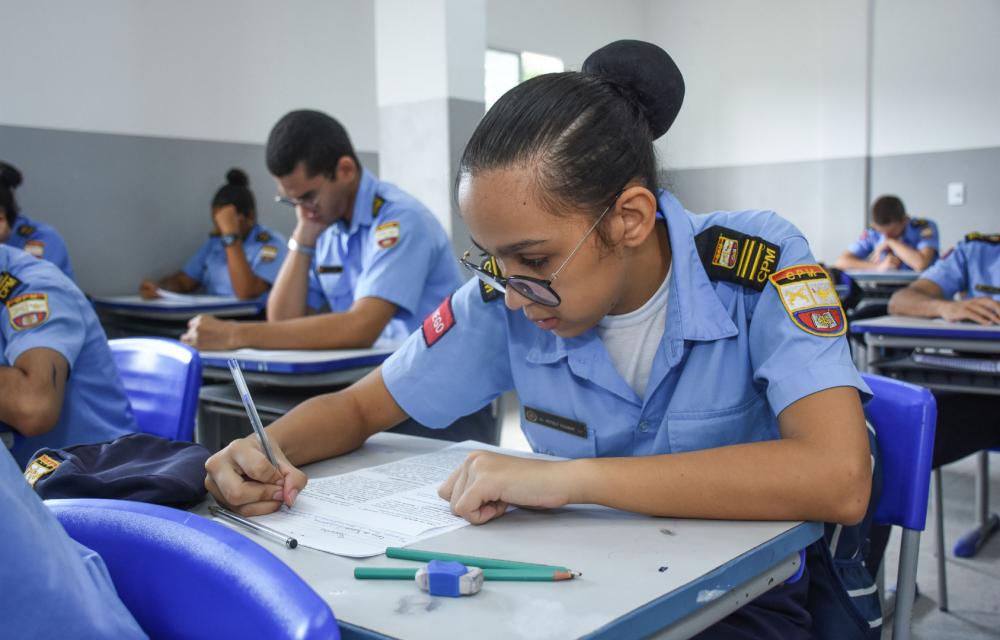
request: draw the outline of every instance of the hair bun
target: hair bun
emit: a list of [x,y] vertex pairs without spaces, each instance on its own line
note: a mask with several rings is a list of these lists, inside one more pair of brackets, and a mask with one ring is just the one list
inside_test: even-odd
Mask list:
[[238,168],[232,168],[227,172],[226,177],[227,184],[230,185],[242,187],[247,187],[249,184],[249,178],[245,172]]
[[15,189],[22,184],[22,175],[20,171],[12,165],[0,161],[0,182],[9,189]]
[[667,52],[652,43],[635,40],[619,40],[596,50],[584,61],[582,69],[584,73],[600,76],[611,81],[624,88],[639,105],[647,120],[654,140],[665,134],[674,121],[682,105],[685,89],[683,77],[679,69]]

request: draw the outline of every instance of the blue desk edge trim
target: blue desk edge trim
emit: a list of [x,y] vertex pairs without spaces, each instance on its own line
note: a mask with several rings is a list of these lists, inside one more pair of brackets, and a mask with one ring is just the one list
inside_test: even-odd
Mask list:
[[[698,593],[705,590],[723,590],[728,592],[765,571],[786,557],[805,548],[823,536],[823,524],[814,522],[803,523],[691,582],[626,614],[584,637],[594,639],[629,637],[644,637],[663,629],[702,608],[712,602],[697,603]],[[722,582],[720,578],[738,562],[742,565]],[[664,561],[669,567],[669,556]],[[655,566],[649,569],[655,571]]]
[[155,314],[188,313],[209,314],[220,311],[229,311],[237,309],[250,309],[258,312],[264,309],[264,304],[251,301],[242,301],[204,305],[182,305],[167,307],[161,307],[139,303],[117,303],[102,301],[96,299],[92,301],[95,306],[110,309],[137,311]]
[[1000,340],[1000,332],[983,330],[967,329],[958,330],[946,327],[936,328],[895,327],[880,325],[868,325],[861,322],[849,325],[852,334],[874,333],[880,335],[898,335],[912,337],[965,339],[979,339]]
[[[268,362],[249,359],[237,358],[241,368],[247,372],[282,374],[307,374],[322,373],[379,365],[391,354],[385,353],[358,356],[357,357],[327,361],[304,363],[276,362]],[[228,364],[227,359],[207,357],[202,356],[202,366],[228,370]]]

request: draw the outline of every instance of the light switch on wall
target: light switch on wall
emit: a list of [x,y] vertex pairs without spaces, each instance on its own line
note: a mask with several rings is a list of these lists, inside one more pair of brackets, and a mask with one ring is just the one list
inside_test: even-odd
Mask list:
[[952,206],[960,206],[965,204],[965,184],[961,182],[953,182],[947,184],[948,200],[948,204]]

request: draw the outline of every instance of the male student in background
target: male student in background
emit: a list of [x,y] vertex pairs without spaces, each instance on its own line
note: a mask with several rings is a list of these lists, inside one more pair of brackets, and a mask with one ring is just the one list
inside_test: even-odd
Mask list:
[[864,232],[838,259],[835,266],[843,270],[867,270],[888,271],[903,270],[922,271],[935,262],[939,251],[939,237],[936,222],[923,218],[909,218],[902,202],[897,196],[885,195],[876,200],[872,208],[872,227]]
[[403,341],[463,280],[447,234],[430,211],[415,198],[391,184],[379,180],[360,165],[345,128],[331,116],[315,111],[301,110],[288,113],[273,127],[266,145],[266,161],[281,194],[279,201],[295,208],[297,223],[288,243],[289,252],[273,285],[267,306],[267,322],[232,322],[201,315],[191,320],[182,340],[200,349],[233,349],[247,347],[271,349],[322,349],[371,347],[377,340]]

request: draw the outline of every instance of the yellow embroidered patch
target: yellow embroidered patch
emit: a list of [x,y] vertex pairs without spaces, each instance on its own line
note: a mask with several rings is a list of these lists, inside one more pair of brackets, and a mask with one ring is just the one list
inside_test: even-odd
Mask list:
[[53,472],[62,462],[53,458],[46,454],[44,454],[31,461],[24,472],[24,476],[27,482],[33,487],[39,479]]
[[28,293],[16,297],[6,302],[10,325],[17,331],[32,328],[42,324],[49,318],[49,310],[47,294],[41,293]]
[[844,312],[834,287],[826,271],[816,264],[806,264],[793,266],[774,273],[769,279],[776,289],[782,303],[795,325],[808,333],[819,336],[836,337],[846,334],[847,325]]

